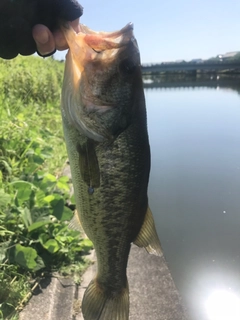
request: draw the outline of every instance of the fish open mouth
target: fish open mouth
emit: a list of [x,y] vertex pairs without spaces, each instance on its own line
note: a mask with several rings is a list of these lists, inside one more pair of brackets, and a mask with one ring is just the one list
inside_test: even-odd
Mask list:
[[[65,91],[71,90],[71,102],[65,101],[64,113],[71,123],[76,125],[82,133],[93,140],[100,141],[108,139],[110,135],[108,131],[110,126],[102,126],[103,117],[111,119],[111,111],[118,116],[121,114],[119,103],[123,96],[119,98],[118,79],[119,75],[124,86],[127,78],[136,67],[140,65],[139,51],[136,40],[133,34],[133,23],[128,23],[125,27],[120,30],[112,32],[98,32],[94,31],[82,24],[79,25],[79,31],[77,34],[70,25],[63,25],[62,30],[68,44],[69,48],[66,59],[65,72],[66,84]],[[125,86],[124,93],[128,93],[129,89]]]
[[[71,26],[67,25],[62,26],[62,29],[71,52],[76,58],[75,60],[79,61],[79,58],[85,59],[89,60],[95,58],[94,55],[105,54],[107,58],[115,53],[113,49],[118,49],[127,45],[129,41],[136,42],[133,33],[133,23],[128,23],[125,27],[120,30],[112,32],[97,32],[92,30],[83,24],[79,24],[80,32],[76,33]],[[91,51],[87,50],[86,46],[92,49]]]

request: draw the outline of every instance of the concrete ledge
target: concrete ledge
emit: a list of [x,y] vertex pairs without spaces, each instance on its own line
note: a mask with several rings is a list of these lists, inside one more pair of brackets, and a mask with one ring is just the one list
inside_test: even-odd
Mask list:
[[27,305],[24,309],[20,314],[19,320],[52,320],[57,319],[72,320],[73,310],[73,305],[76,288],[76,286],[71,279],[67,278],[59,279],[61,278],[45,278],[41,283],[41,289],[39,294],[33,296]]
[[187,320],[185,311],[182,305],[181,300],[174,283],[164,258],[148,254],[145,249],[139,248],[133,245],[132,247],[128,265],[128,275],[130,291],[130,320]]
[[[187,318],[178,293],[175,286],[169,270],[163,257],[160,258],[149,254],[144,250],[133,245],[131,250],[127,272],[129,281],[130,293],[130,320],[186,320]],[[96,264],[94,263],[85,273],[80,287],[76,286],[71,279],[61,279],[53,278],[46,280],[42,285],[42,292],[37,295],[34,295],[26,307],[20,314],[19,320],[84,320],[81,313],[81,303],[84,292],[89,283],[94,276],[96,271]],[[115,319],[105,319],[109,320]]]

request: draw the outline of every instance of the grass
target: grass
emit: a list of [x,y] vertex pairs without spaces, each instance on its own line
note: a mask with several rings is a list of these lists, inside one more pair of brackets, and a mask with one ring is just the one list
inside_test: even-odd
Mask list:
[[60,95],[64,65],[50,58],[46,59],[32,56],[30,57],[18,57],[10,61],[0,60],[0,208],[0,319],[15,319],[19,311],[24,305],[31,295],[31,291],[38,278],[45,274],[58,271],[64,275],[71,274],[79,283],[81,274],[87,264],[83,257],[93,246],[88,239],[83,239],[78,231],[68,229],[68,221],[73,217],[74,203],[74,198],[70,196],[70,177],[60,176],[66,160],[66,150],[63,136],[60,109]]

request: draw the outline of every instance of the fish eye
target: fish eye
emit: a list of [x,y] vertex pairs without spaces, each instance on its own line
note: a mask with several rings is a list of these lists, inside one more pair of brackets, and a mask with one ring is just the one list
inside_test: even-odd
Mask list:
[[119,65],[119,67],[120,71],[121,71],[126,74],[132,74],[135,70],[137,65],[130,59],[126,58],[128,59],[124,59]]

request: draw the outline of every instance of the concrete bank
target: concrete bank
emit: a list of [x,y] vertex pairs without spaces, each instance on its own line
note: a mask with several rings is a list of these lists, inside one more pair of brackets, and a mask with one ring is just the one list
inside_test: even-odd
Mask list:
[[[164,259],[150,255],[144,250],[133,245],[131,251],[127,270],[128,274],[130,293],[130,320],[187,320],[181,300],[175,286],[169,270]],[[49,278],[42,282],[40,292],[32,297],[28,304],[20,315],[20,320],[83,320],[81,312],[81,302],[83,294],[88,284],[95,274],[96,268],[95,262],[84,274],[82,283],[80,287],[76,286],[71,279],[65,279]],[[109,320],[115,319],[105,319]]]

